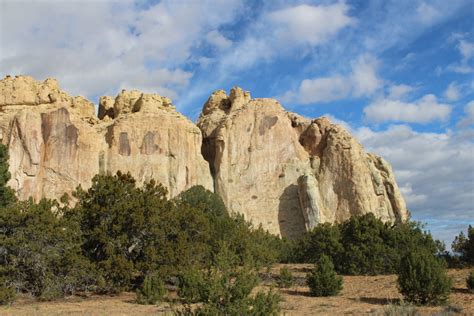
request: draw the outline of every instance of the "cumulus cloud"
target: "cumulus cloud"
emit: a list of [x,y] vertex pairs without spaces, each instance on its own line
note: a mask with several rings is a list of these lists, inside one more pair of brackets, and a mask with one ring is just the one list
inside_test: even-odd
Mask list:
[[354,25],[356,20],[348,15],[349,8],[343,1],[328,5],[303,5],[288,6],[264,13],[251,24],[245,37],[233,47],[232,51],[222,57],[217,65],[224,77],[230,72],[249,68],[259,62],[264,62],[272,60],[277,57],[288,56],[305,55],[313,48],[325,43],[343,29]]
[[459,86],[454,82],[450,83],[444,93],[445,98],[449,101],[456,101],[460,99],[461,95]]
[[392,85],[388,88],[389,92],[389,93],[387,97],[389,99],[400,99],[404,97],[408,94],[414,90],[414,88],[408,85],[402,84],[398,85]]
[[465,115],[460,121],[458,124],[458,126],[463,128],[466,127],[470,126],[474,126],[474,100],[467,103],[468,104],[464,107],[464,111]]
[[353,85],[354,96],[358,97],[361,96],[369,96],[373,94],[376,90],[380,88],[382,84],[382,80],[377,76],[376,72],[378,60],[372,56],[368,55],[363,55],[356,60],[352,65],[353,71],[351,78]]
[[383,86],[383,80],[377,76],[377,66],[378,62],[373,56],[367,55],[363,55],[352,62],[352,72],[346,76],[337,75],[326,77],[322,77],[311,79],[303,79],[296,91],[291,90],[287,92],[281,97],[284,102],[296,102],[302,104],[308,104],[322,102],[329,102],[350,97],[354,97],[371,96]]
[[376,122],[390,122],[427,123],[434,121],[445,121],[449,118],[451,111],[451,106],[446,104],[439,103],[435,95],[429,94],[413,102],[407,102],[385,98],[378,99],[373,102],[363,109],[365,116],[369,121]]
[[297,97],[300,103],[305,104],[319,102],[329,102],[347,97],[351,90],[351,83],[348,79],[341,76],[334,76],[330,77],[303,80],[300,85],[298,95],[293,95],[289,94],[288,97],[294,98]]
[[193,74],[185,65],[192,56],[194,47],[207,37],[215,45],[226,46],[226,42],[212,31],[233,20],[242,5],[237,1],[216,1],[212,3],[163,1],[143,8],[132,1],[66,1],[59,3],[55,1],[44,1],[32,2],[15,1],[2,2],[1,25],[1,39],[2,53],[0,58],[2,74],[28,74],[40,79],[51,76],[59,79],[62,86],[72,94],[83,94],[90,98],[104,93],[115,94],[120,87],[135,88],[164,94],[174,97],[187,86]]
[[440,133],[417,132],[407,125],[394,125],[383,131],[377,131],[364,127],[354,130],[355,135],[368,150],[379,154],[388,160],[392,165],[401,190],[415,219],[427,221],[436,237],[446,240],[450,243],[454,235],[469,224],[474,224],[474,144],[472,136],[461,133],[446,132]]
[[341,29],[354,23],[354,19],[348,16],[349,7],[343,2],[330,5],[311,6],[306,4],[285,8],[271,12],[266,17],[267,21],[273,26],[273,30],[276,41],[286,43],[291,42],[306,43],[314,46],[326,41],[337,33]]
[[468,41],[464,39],[464,35],[455,34],[454,39],[458,40],[458,44],[457,47],[458,51],[461,56],[461,60],[459,62],[450,64],[446,68],[446,70],[462,74],[469,74],[474,72],[474,68],[471,66],[470,62],[474,55],[474,43]]

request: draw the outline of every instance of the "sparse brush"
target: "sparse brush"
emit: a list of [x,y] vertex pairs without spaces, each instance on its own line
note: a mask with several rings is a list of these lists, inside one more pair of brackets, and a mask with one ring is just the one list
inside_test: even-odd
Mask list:
[[163,281],[159,276],[155,275],[146,276],[142,285],[137,291],[137,302],[140,304],[155,304],[162,300],[166,293],[166,289]]
[[473,272],[472,270],[466,280],[466,284],[468,289],[471,293],[474,293],[474,269]]
[[287,267],[284,267],[280,269],[280,272],[277,283],[280,288],[290,288],[294,283],[294,279],[291,273]]

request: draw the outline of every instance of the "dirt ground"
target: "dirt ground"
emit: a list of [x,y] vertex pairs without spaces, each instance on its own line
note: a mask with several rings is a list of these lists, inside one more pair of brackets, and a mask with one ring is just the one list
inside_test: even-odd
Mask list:
[[[308,296],[309,290],[304,284],[304,276],[311,266],[307,265],[286,265],[290,270],[296,279],[296,285],[289,289],[279,289],[283,299],[282,304],[282,315],[384,315],[384,312],[390,308],[389,304],[399,304],[402,297],[398,294],[395,275],[381,276],[344,276],[344,289],[338,296],[321,298]],[[163,303],[159,305],[140,305],[135,303],[135,293],[123,293],[116,296],[96,296],[82,297],[76,296],[52,302],[39,302],[27,297],[22,297],[10,306],[0,308],[0,315],[171,315],[173,310],[179,307],[178,303]],[[448,307],[415,307],[420,315],[456,315],[445,313],[447,309],[460,311],[459,315],[474,315],[474,294],[470,294],[467,290],[465,281],[470,270],[449,270],[449,274],[454,280],[454,284]],[[271,275],[276,276],[283,265],[277,265],[271,269]],[[271,278],[266,278],[260,288],[268,288],[271,283]],[[401,312],[394,312],[390,315],[396,315]]]

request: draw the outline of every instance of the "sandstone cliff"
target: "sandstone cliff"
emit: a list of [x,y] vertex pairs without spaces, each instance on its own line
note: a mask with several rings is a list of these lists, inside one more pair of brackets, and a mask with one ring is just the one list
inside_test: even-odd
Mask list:
[[228,96],[221,90],[214,92],[206,103],[197,124],[203,133],[203,156],[209,161],[214,179],[215,190],[222,198],[231,211],[244,214],[246,218],[261,224],[271,232],[291,237],[313,227],[318,223],[341,221],[353,215],[373,212],[384,221],[402,220],[407,218],[407,210],[388,163],[376,155],[365,153],[362,147],[343,127],[332,124],[325,118],[310,120],[284,110],[275,99],[251,99],[250,94],[238,88],[233,88]]
[[30,77],[18,76],[14,78],[8,77],[0,81],[0,137],[3,143],[9,145],[11,179],[9,183],[22,200],[31,196],[36,199],[43,197],[58,198],[63,194],[72,192],[78,185],[89,188],[93,175],[100,173],[122,171],[130,171],[140,184],[153,178],[165,185],[172,196],[197,184],[212,190],[212,181],[208,164],[200,154],[202,140],[200,130],[190,121],[175,110],[169,99],[157,95],[145,94],[135,91],[122,91],[116,98],[102,97],[99,106],[100,120],[95,114],[94,104],[81,97],[72,97],[60,90],[56,81],[51,78],[39,83]]
[[231,212],[244,214],[246,218],[276,234],[294,237],[322,222],[343,221],[352,215],[372,212],[386,222],[407,219],[406,207],[388,163],[378,156],[365,152],[360,144],[342,127],[331,123],[325,118],[310,120],[293,113],[286,112],[275,99],[251,99],[250,94],[239,88],[232,89],[229,96],[222,90],[214,92],[204,106],[197,126],[176,111],[170,99],[158,95],[124,90],[115,97],[100,96],[97,116],[93,104],[82,97],[72,97],[60,89],[54,78],[39,82],[30,77],[18,76],[14,78],[8,76],[0,82],[0,140],[9,147],[11,180],[9,184],[21,199],[46,197],[59,198],[65,193],[70,193],[79,185],[87,189],[94,174],[119,171],[129,172],[141,183],[153,178],[168,188],[171,197],[195,185],[201,185],[220,194]]

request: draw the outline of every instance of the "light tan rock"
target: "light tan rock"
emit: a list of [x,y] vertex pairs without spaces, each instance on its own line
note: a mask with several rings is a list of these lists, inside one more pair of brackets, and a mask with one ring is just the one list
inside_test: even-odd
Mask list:
[[40,82],[30,77],[19,76],[14,78],[8,77],[0,81],[0,129],[1,141],[9,146],[11,180],[9,184],[21,199],[32,197],[37,200],[43,197],[59,199],[64,193],[70,193],[80,184],[84,189],[89,187],[93,176],[99,173],[122,171],[131,173],[140,184],[151,179],[161,183],[169,190],[170,196],[174,196],[194,185],[202,185],[212,191],[213,185],[208,164],[201,155],[201,147],[202,139],[200,130],[185,117],[177,113],[169,98],[133,91],[123,91],[115,98],[101,96],[99,109],[102,120],[96,118],[94,105],[82,97],[72,97],[60,90],[56,80],[50,79]]
[[250,94],[239,88],[233,88],[229,97],[221,90],[214,92],[204,106],[203,111],[197,123],[203,134],[203,154],[210,164],[214,179],[216,192],[220,194],[228,208],[233,212],[244,214],[246,218],[274,233],[289,237],[294,237],[322,222],[340,222],[354,215],[372,212],[384,221],[404,220],[408,217],[405,203],[399,191],[390,167],[384,160],[372,154],[367,154],[359,143],[343,127],[332,124],[327,118],[320,118],[312,121],[293,113],[287,113],[275,99],[251,99]]

